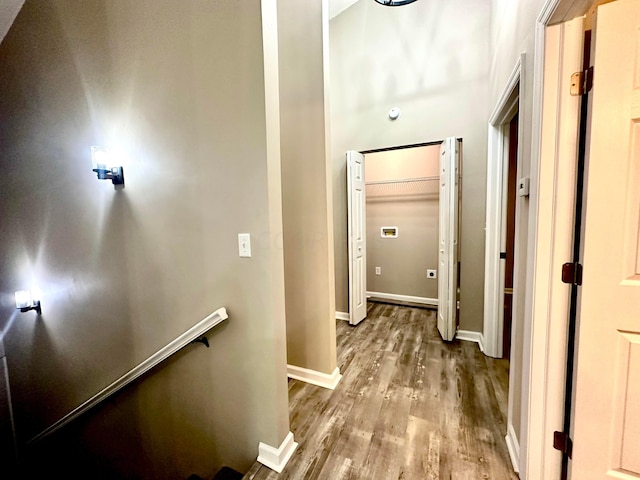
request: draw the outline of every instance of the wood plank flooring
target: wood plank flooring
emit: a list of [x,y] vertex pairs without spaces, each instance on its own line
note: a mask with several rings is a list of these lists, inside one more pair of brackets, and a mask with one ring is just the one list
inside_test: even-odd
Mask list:
[[505,442],[508,377],[508,361],[485,357],[474,343],[462,341],[444,343],[437,332],[435,310],[369,302],[367,319],[354,328],[344,321],[337,320],[338,364],[343,377],[335,391],[289,379],[290,425],[299,446],[280,475],[257,462],[245,476],[245,480],[317,479],[324,480],[433,480],[518,479],[512,468]]

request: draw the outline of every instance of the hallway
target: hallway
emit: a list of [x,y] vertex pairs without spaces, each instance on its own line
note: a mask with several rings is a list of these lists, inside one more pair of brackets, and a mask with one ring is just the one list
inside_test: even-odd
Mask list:
[[485,357],[475,343],[455,341],[448,344],[442,342],[437,332],[435,310],[369,302],[367,319],[354,328],[341,319],[337,321],[338,365],[343,376],[335,391],[289,379],[289,393],[291,429],[299,446],[282,473],[278,474],[257,462],[245,476],[246,480],[305,479],[417,480],[422,479],[518,479],[512,468],[505,442],[508,362]]

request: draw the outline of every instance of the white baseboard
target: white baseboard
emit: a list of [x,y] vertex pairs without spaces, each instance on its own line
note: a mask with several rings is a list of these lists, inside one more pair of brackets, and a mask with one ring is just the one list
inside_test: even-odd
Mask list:
[[304,368],[291,365],[287,365],[287,373],[288,377],[333,390],[335,389],[342,377],[338,367],[336,367],[332,374],[328,374],[309,369]]
[[409,302],[437,306],[438,304],[438,299],[423,297],[411,296],[385,293],[366,291],[367,298],[372,297],[384,299]]
[[350,315],[349,313],[336,311],[336,319],[341,320],[350,321]]
[[478,343],[481,351],[484,352],[484,347],[483,342],[484,338],[482,332],[471,331],[465,330],[458,330],[456,334],[456,338],[460,340],[469,341]]
[[508,450],[514,471],[519,474],[519,465],[520,449],[518,440],[516,436],[515,431],[512,424],[509,424],[507,430],[507,434],[505,438]]
[[259,444],[259,454],[257,458],[257,461],[278,473],[281,473],[298,445],[294,440],[292,432],[289,432],[283,441],[279,448],[275,448],[261,442]]

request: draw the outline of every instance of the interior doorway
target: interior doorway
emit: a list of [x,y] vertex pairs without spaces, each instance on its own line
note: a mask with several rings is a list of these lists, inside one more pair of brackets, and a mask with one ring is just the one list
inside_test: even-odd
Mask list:
[[528,196],[528,178],[518,178],[517,164],[520,157],[521,143],[517,140],[521,137],[520,106],[520,72],[525,59],[522,55],[515,67],[504,91],[490,118],[487,169],[486,237],[485,242],[485,287],[483,341],[483,350],[486,355],[496,358],[509,358],[513,333],[512,323],[516,294],[515,279],[524,257],[521,252],[520,259],[516,258],[517,196]]
[[[461,140],[452,137],[443,141],[368,151],[347,153],[347,164],[349,243],[349,284],[350,324],[355,325],[364,319],[367,310],[360,308],[367,298],[397,303],[437,307],[439,315],[438,329],[443,339],[449,341],[455,337],[459,318],[459,225],[461,162]],[[363,303],[362,292],[366,295]]]
[[501,253],[501,259],[504,255],[504,265],[503,310],[503,340],[502,357],[510,360],[513,302],[514,270],[514,261],[516,206],[516,196],[518,179],[517,172],[518,130],[518,114],[517,111],[510,121],[508,137],[504,140],[508,141],[508,155],[505,167],[507,171],[505,176],[506,187],[504,224],[504,249]]

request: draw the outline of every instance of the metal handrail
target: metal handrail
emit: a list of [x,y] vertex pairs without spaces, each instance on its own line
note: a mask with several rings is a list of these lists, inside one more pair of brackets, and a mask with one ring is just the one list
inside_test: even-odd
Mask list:
[[[228,318],[225,307],[221,307],[145,360],[87,400],[30,440],[28,444],[37,442],[50,435],[75,419],[96,405],[125,387],[145,373],[190,343],[197,341],[209,330]],[[204,342],[208,347],[208,342]]]

